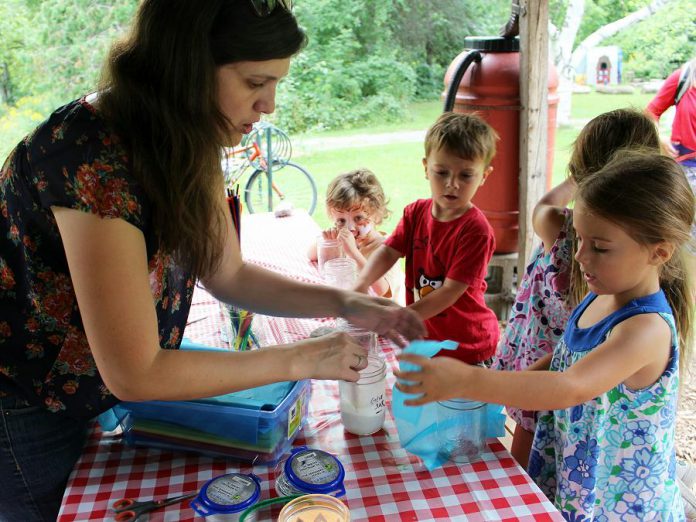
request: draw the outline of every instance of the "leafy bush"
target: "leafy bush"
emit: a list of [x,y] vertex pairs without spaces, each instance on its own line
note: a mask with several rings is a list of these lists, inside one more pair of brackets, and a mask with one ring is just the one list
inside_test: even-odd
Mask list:
[[671,72],[696,55],[696,27],[693,16],[693,6],[688,3],[673,2],[653,16],[606,40],[606,45],[618,45],[622,48],[624,59],[624,73],[639,79],[666,78]]
[[4,159],[20,140],[30,132],[55,109],[56,100],[45,94],[42,95],[20,98],[14,106],[6,107],[0,115],[0,165]]

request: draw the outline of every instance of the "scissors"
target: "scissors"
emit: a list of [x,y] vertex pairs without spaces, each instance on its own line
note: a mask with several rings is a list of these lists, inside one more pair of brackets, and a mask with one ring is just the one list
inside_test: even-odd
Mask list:
[[115,502],[112,506],[117,515],[113,518],[118,522],[135,521],[146,513],[168,505],[174,504],[193,497],[197,495],[197,492],[160,500],[142,501],[137,501],[131,498],[123,498]]

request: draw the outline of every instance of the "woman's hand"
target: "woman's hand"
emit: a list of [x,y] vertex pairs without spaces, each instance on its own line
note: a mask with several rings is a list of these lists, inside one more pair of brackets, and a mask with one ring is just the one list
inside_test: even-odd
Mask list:
[[290,349],[295,350],[295,356],[291,363],[291,374],[300,379],[307,378],[325,380],[341,380],[354,382],[359,379],[358,371],[364,369],[367,365],[367,351],[359,345],[346,332],[334,332],[330,334],[293,343]]
[[[421,395],[417,398],[406,400],[405,405],[416,406],[438,401],[447,400],[455,398],[466,397],[464,388],[471,372],[481,369],[449,357],[428,358],[411,354],[403,353],[396,358],[400,361],[411,363],[420,367],[420,371],[394,371],[394,375],[398,380],[395,387],[404,393]],[[407,380],[410,384],[402,382]]]
[[400,346],[406,345],[404,339],[410,340],[422,338],[427,332],[423,322],[417,314],[408,308],[404,308],[388,299],[372,297],[356,292],[345,292],[344,297],[341,316],[356,326],[372,331],[387,337]]

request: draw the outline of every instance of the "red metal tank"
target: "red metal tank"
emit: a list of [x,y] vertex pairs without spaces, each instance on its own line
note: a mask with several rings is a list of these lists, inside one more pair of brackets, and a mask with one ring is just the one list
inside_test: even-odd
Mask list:
[[[497,153],[492,162],[493,171],[483,186],[478,189],[473,201],[484,213],[495,231],[496,254],[518,252],[519,212],[519,131],[521,110],[519,87],[520,67],[519,40],[515,38],[489,37],[467,37],[465,41],[467,49],[457,56],[450,65],[445,76],[445,112],[452,110],[459,113],[475,112],[488,122],[498,133]],[[553,64],[549,64],[548,85],[548,137],[547,160],[547,190],[551,184],[555,138],[558,78]]]

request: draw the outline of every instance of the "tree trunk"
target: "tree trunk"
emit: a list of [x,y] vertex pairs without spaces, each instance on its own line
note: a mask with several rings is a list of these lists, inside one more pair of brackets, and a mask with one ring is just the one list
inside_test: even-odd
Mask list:
[[573,45],[584,14],[585,0],[570,0],[562,27],[555,33],[554,60],[559,76],[559,84],[558,88],[559,102],[557,112],[557,125],[566,125],[570,124],[571,99],[574,76],[574,70],[571,64]]
[[10,78],[9,68],[6,62],[3,62],[0,66],[0,102],[9,105],[13,105],[14,101],[14,97],[12,92],[12,88]]
[[597,45],[603,40],[636,23],[643,20],[668,4],[671,0],[654,0],[648,5],[620,19],[603,26],[591,34],[580,43],[574,51],[572,47],[584,12],[584,0],[570,0],[563,26],[559,32],[556,42],[555,63],[559,73],[559,101],[557,117],[559,125],[570,123],[571,101],[575,71],[572,64],[577,62],[588,49]]

